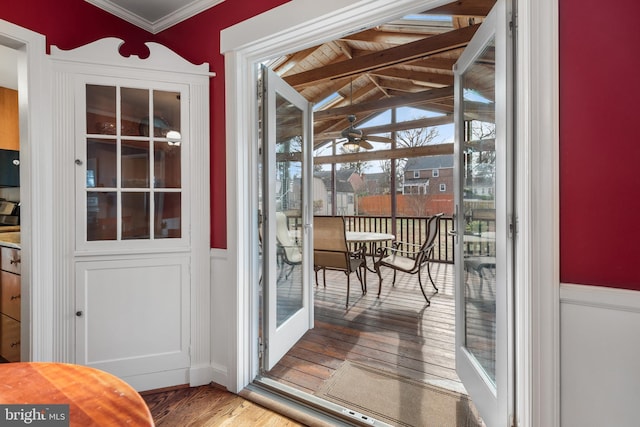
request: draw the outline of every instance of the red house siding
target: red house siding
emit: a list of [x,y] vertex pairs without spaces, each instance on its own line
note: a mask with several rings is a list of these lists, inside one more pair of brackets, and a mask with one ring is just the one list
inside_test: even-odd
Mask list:
[[640,241],[640,177],[638,173],[640,154],[637,111],[640,89],[634,51],[640,43],[640,32],[636,19],[640,11],[640,3],[635,0],[619,0],[605,3],[595,0],[560,0],[560,253],[561,282],[640,290],[640,252],[637,248]]

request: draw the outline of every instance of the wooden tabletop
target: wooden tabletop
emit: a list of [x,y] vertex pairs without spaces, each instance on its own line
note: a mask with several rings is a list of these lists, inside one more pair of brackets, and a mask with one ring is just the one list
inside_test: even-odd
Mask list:
[[32,363],[8,363],[0,364],[0,404],[69,404],[69,414],[70,426],[155,426],[148,407],[140,395],[129,385],[120,379],[106,372],[80,365],[56,363],[30,362]]

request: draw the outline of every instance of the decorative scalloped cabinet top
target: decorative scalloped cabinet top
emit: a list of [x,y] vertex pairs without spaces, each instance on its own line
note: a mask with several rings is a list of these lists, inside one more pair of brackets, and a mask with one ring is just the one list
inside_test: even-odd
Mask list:
[[209,64],[205,62],[199,65],[193,64],[183,58],[172,50],[165,46],[154,42],[143,43],[149,51],[148,57],[142,58],[138,55],[123,56],[119,51],[125,43],[122,39],[111,37],[98,40],[71,50],[63,50],[51,45],[51,57],[54,59],[78,62],[109,65],[142,69],[168,71],[202,75],[215,76],[214,72],[209,72]]

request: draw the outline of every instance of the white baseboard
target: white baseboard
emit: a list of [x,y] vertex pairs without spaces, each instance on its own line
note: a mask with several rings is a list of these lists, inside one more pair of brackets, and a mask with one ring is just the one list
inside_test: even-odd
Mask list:
[[213,372],[212,381],[215,383],[226,387],[228,383],[228,370],[226,366],[216,365],[212,365]]
[[640,395],[640,372],[638,361],[640,350],[640,292],[594,286],[560,284],[560,330],[561,364],[560,369],[561,387],[561,425],[565,427],[626,426],[637,425],[637,400]]
[[210,384],[214,378],[214,372],[213,368],[209,365],[204,365],[200,366],[191,366],[189,374],[189,386],[193,387]]
[[139,392],[141,391],[154,390],[189,383],[189,371],[188,367],[183,369],[179,369],[161,372],[157,372],[148,374],[122,377],[121,378]]

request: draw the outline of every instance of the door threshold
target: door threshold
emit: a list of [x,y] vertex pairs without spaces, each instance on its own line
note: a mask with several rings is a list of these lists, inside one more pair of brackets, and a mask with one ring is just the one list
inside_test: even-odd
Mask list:
[[391,427],[388,424],[350,409],[314,396],[268,378],[259,376],[250,384],[238,394],[248,400],[309,426],[360,426]]

